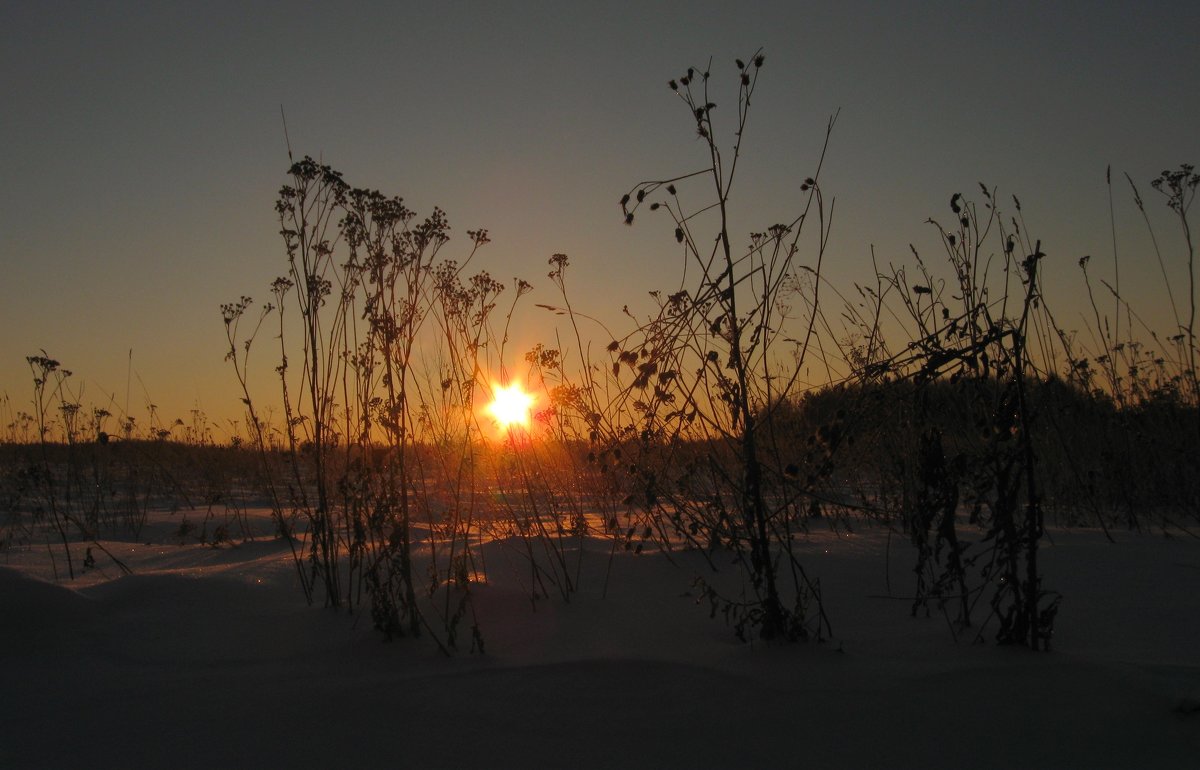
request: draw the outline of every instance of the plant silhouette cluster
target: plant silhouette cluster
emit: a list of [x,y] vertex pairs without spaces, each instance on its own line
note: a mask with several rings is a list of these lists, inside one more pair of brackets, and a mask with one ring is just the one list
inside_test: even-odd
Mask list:
[[[952,195],[929,224],[933,245],[883,264],[872,252],[870,277],[848,288],[831,285],[825,265],[835,203],[820,180],[835,113],[810,174],[794,179],[795,213],[740,237],[736,190],[764,55],[735,60],[736,93],[718,107],[711,67],[692,67],[667,83],[702,151],[696,168],[639,181],[618,199],[624,223],[660,227],[681,265],[677,286],[650,292],[646,307],[626,305],[616,332],[577,308],[565,253],[548,258],[555,334],[522,354],[525,378],[510,376],[509,325],[532,284],[467,270],[489,233],[469,230],[457,259],[442,256],[453,232],[442,209],[418,216],[401,198],[349,185],[338,171],[308,157],[292,162],[275,204],[285,264],[265,304],[244,296],[221,307],[228,364],[241,388],[244,413],[228,446],[219,446],[202,412],[166,427],[150,405],[144,424],[111,403],[88,410],[68,371],[44,351],[30,357],[32,405],[10,416],[0,451],[0,548],[44,547],[63,556],[68,579],[115,557],[103,544],[120,533],[139,540],[151,510],[178,512],[177,541],[215,547],[251,536],[246,510],[270,508],[276,538],[288,546],[306,600],[367,615],[384,637],[429,636],[442,651],[485,649],[473,599],[497,543],[527,567],[523,585],[533,609],[550,599],[569,603],[581,588],[584,555],[607,552],[609,573],[623,554],[689,555],[692,599],[746,640],[826,640],[834,633],[821,581],[803,555],[812,534],[879,526],[911,544],[911,587],[887,588],[915,616],[942,615],[954,637],[1050,649],[1062,597],[1047,583],[1040,558],[1048,523],[1191,537],[1200,535],[1200,381],[1197,376],[1195,253],[1188,219],[1200,178],[1187,164],[1152,181],[1179,233],[1188,286],[1167,279],[1172,266],[1136,184],[1125,177],[1151,238],[1174,327],[1160,337],[1122,294],[1118,257],[1110,283],[1087,255],[1077,258],[1090,315],[1083,333],[1063,327],[1044,286],[1045,263],[1061,257],[1030,235],[1017,197],[1006,214],[993,187]],[[541,389],[532,429],[496,429],[480,415],[493,387],[512,378]],[[252,385],[263,351],[271,363],[274,396],[263,398]]]

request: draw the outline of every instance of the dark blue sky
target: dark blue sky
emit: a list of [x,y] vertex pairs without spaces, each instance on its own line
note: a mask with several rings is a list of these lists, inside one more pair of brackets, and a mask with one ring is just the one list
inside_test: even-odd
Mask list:
[[[1192,3],[284,3],[8,3],[0,11],[0,257],[3,261],[0,389],[19,410],[30,397],[24,356],[44,348],[76,372],[87,402],[123,401],[129,350],[133,349],[133,405],[152,399],[170,420],[197,405],[217,417],[239,411],[226,366],[218,305],[245,293],[265,300],[267,283],[285,267],[272,207],[287,161],[279,112],[283,105],[295,152],[320,156],[353,183],[402,195],[418,211],[443,206],[457,231],[486,226],[494,238],[478,263],[503,281],[517,275],[535,283],[533,302],[554,302],[545,275],[549,255],[570,254],[577,307],[608,319],[652,288],[675,289],[680,264],[666,222],[623,227],[616,201],[634,182],[700,168],[705,160],[685,111],[665,85],[687,67],[712,63],[714,102],[734,107],[734,58],[766,52],[735,201],[739,233],[791,219],[800,203],[799,181],[812,172],[829,115],[841,109],[822,180],[837,201],[829,277],[843,287],[871,279],[870,246],[883,262],[905,260],[909,243],[934,247],[927,216],[944,214],[951,193],[976,191],[979,180],[1020,196],[1028,225],[1051,257],[1049,290],[1063,291],[1061,317],[1079,316],[1078,257],[1093,254],[1093,272],[1112,269],[1105,167],[1131,174],[1159,214],[1148,183],[1162,169],[1197,160],[1200,4]],[[1152,317],[1161,282],[1126,186],[1116,187],[1118,238],[1125,284]],[[532,314],[515,332],[522,346],[549,337],[546,317]],[[1167,217],[1161,218],[1167,257],[1179,255]]]

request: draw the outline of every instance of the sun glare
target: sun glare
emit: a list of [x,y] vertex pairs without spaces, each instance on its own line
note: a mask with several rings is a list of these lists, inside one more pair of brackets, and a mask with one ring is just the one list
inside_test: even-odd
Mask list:
[[494,390],[494,399],[486,408],[487,412],[495,418],[501,428],[526,427],[530,426],[530,411],[534,400],[533,396],[525,392],[518,383],[514,383],[507,387],[496,386]]

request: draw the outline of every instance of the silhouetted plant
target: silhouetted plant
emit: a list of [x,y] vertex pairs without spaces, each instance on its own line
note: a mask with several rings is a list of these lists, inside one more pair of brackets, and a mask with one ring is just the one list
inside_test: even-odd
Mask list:
[[[913,247],[915,275],[902,265],[881,276],[875,291],[862,291],[875,305],[860,321],[891,315],[905,320],[908,340],[901,352],[884,357],[878,324],[871,320],[871,353],[851,357],[863,385],[899,380],[913,384],[902,428],[911,438],[906,449],[898,445],[895,482],[902,490],[899,514],[917,551],[914,614],[932,598],[942,607],[953,598],[958,609],[951,628],[970,626],[973,605],[986,595],[998,624],[997,639],[1043,649],[1049,644],[1059,597],[1042,587],[1037,552],[1044,529],[1035,403],[1029,398],[1031,384],[1042,377],[1036,361],[1051,360],[1052,324],[1040,286],[1041,243],[1029,245],[1016,218],[1010,231],[1001,222],[992,191],[980,185],[986,205],[981,208],[957,193],[949,203],[956,220],[949,228],[932,219],[953,274],[952,292]],[[969,507],[970,523],[982,529],[982,542],[977,549],[960,536],[957,520],[960,501]],[[944,414],[948,408],[965,418],[952,434]],[[883,312],[887,296],[895,299],[903,310]],[[1000,247],[998,256],[986,245],[993,234]],[[1029,348],[1032,340],[1042,346],[1036,358]],[[1001,275],[1000,291],[993,293],[996,272]],[[979,577],[985,582],[973,589],[969,584]]]
[[[431,632],[442,649],[455,647],[461,621],[471,612],[469,580],[457,579],[473,572],[472,525],[476,517],[474,463],[480,435],[474,424],[474,394],[485,385],[486,352],[495,341],[490,315],[504,286],[484,272],[460,279],[476,251],[488,242],[486,230],[469,231],[470,252],[461,264],[439,258],[451,228],[440,208],[421,220],[399,198],[346,184],[339,173],[306,157],[290,167],[291,183],[281,189],[277,207],[289,270],[272,284],[273,301],[263,307],[254,330],[272,313],[278,325],[280,394],[282,399],[284,450],[288,472],[285,492],[272,492],[278,521],[289,526],[297,514],[307,529],[298,535],[306,550],[301,580],[310,599],[318,585],[326,605],[355,609],[366,595],[374,624],[387,636]],[[248,297],[222,308],[229,337],[229,355],[243,389],[253,436],[264,461],[264,479],[273,484],[267,461],[267,438],[250,397],[244,372],[254,334],[237,339],[237,324],[251,304]],[[443,548],[434,537],[423,538],[425,575],[416,566],[417,522],[449,540]],[[437,370],[429,368],[429,345],[439,350]],[[478,624],[472,624],[472,647],[483,646]],[[303,336],[297,345],[289,340],[296,327]],[[448,496],[435,506],[439,487]],[[299,372],[291,370],[292,358],[300,360]],[[518,299],[529,287],[519,282]]]
[[[717,105],[710,99],[708,71],[692,68],[668,85],[684,104],[707,156],[705,167],[690,173],[637,183],[619,202],[628,225],[644,209],[669,218],[686,266],[679,289],[669,294],[650,292],[657,308],[643,320],[626,310],[637,326],[608,345],[609,365],[602,372],[588,367],[564,400],[588,428],[591,463],[627,493],[624,500],[630,522],[622,534],[627,549],[650,541],[665,549],[680,541],[709,553],[728,550],[747,579],[745,596],[727,596],[708,580],[699,580],[700,599],[729,619],[741,637],[753,632],[765,639],[823,637],[829,633],[818,582],[809,578],[795,551],[793,539],[811,506],[806,483],[787,474],[788,458],[770,433],[770,410],[795,392],[815,334],[822,258],[828,237],[828,210],[816,174],[795,184],[803,202],[795,219],[752,234],[747,249],[734,249],[730,205],[757,80],[765,58],[758,53],[738,65],[737,107],[730,109],[734,140],[727,156],[717,137]],[[791,305],[804,291],[798,279],[800,239],[806,224],[817,229],[813,291],[802,299],[808,316],[796,318]],[[703,182],[710,184],[710,201],[696,209],[685,208],[679,188]],[[567,260],[557,254],[551,276],[566,296],[562,275]],[[565,310],[574,325],[579,317],[568,304]],[[784,575],[791,576],[788,589],[780,585]],[[619,526],[614,515],[609,530]]]
[[[67,565],[68,576],[73,579],[75,572],[70,542],[72,524],[70,512],[60,504],[57,480],[49,452],[50,428],[48,416],[54,400],[59,400],[61,408],[67,404],[64,388],[66,379],[72,375],[71,371],[61,368],[60,363],[42,350],[40,355],[26,357],[33,376],[33,402],[40,456],[38,465],[30,466],[27,473],[30,486],[40,495],[44,505],[35,510],[35,518],[38,510],[49,517],[49,523],[60,539]],[[73,438],[72,430],[67,429],[67,436],[69,441]],[[64,417],[68,411],[63,409]]]

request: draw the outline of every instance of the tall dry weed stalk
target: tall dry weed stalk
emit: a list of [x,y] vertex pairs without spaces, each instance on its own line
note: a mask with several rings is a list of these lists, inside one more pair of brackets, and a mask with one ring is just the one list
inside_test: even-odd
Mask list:
[[[667,219],[684,266],[680,287],[667,293],[651,291],[656,307],[644,318],[627,312],[635,328],[612,338],[603,367],[589,360],[557,390],[560,405],[585,426],[589,464],[623,493],[624,525],[613,515],[607,527],[635,551],[648,544],[667,549],[680,542],[703,550],[714,567],[729,552],[745,579],[743,593],[731,594],[717,581],[698,579],[699,599],[731,622],[743,638],[753,633],[765,639],[825,637],[829,630],[818,582],[808,575],[793,545],[812,501],[805,493],[812,480],[797,478],[787,451],[771,434],[771,410],[796,392],[815,336],[820,280],[832,206],[818,184],[820,160],[812,177],[794,181],[800,209],[793,219],[752,234],[746,247],[734,246],[732,201],[763,56],[760,52],[736,63],[736,103],[724,112],[712,101],[708,69],[691,68],[668,85],[682,103],[705,152],[704,165],[695,171],[637,183],[619,202],[627,225],[644,212]],[[550,276],[562,291],[565,307],[551,309],[567,315],[576,333],[586,318],[572,309],[566,289],[566,256],[555,255]],[[801,267],[801,235],[813,232],[813,263]],[[727,114],[734,140],[728,151],[720,143],[721,114]],[[699,205],[686,203],[685,189],[706,189],[707,200]],[[800,274],[813,275],[808,291]]]
[[[439,257],[450,236],[449,222],[440,208],[421,220],[400,198],[348,185],[338,172],[307,157],[292,164],[276,205],[288,270],[271,284],[272,301],[263,307],[252,328],[239,334],[239,323],[253,304],[248,298],[223,306],[231,362],[243,389],[247,415],[281,533],[292,543],[301,583],[309,599],[353,610],[365,603],[377,628],[387,636],[431,633],[443,650],[456,646],[462,620],[472,613],[469,579],[478,547],[471,542],[476,505],[475,454],[480,436],[475,417],[475,396],[487,383],[487,353],[495,342],[492,314],[504,286],[483,272],[466,278],[465,271],[475,253],[489,241],[485,230],[468,231],[469,251],[462,263]],[[277,335],[279,396],[283,417],[281,452],[273,452],[246,379],[250,351],[268,316]],[[472,646],[482,645],[477,624],[472,624]],[[528,291],[522,281],[517,297]]]
[[[936,603],[956,633],[979,622],[974,607],[983,599],[991,609],[979,632],[993,619],[998,621],[997,639],[1043,650],[1050,642],[1059,596],[1043,587],[1038,558],[1044,523],[1038,408],[1030,392],[1047,373],[1042,366],[1054,358],[1053,324],[1041,285],[1042,243],[1028,240],[1015,196],[1016,215],[1007,224],[1000,215],[993,191],[981,184],[982,204],[955,193],[950,200],[951,224],[932,219],[950,272],[946,278],[913,247],[911,264],[891,265],[870,285],[857,287],[866,309],[848,303],[844,314],[856,327],[846,355],[858,387],[889,406],[891,421],[866,429],[891,449],[891,458],[876,456],[875,462],[885,463],[881,486],[867,505],[893,511],[916,549],[914,615]],[[901,322],[886,329],[879,319],[889,317]],[[968,523],[959,519],[962,507],[968,511]]]

